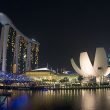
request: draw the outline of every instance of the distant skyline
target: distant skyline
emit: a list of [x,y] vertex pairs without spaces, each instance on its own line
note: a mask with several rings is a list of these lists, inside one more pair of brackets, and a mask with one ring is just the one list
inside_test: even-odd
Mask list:
[[78,62],[80,52],[83,51],[88,51],[91,58],[95,57],[94,56],[96,47],[104,47],[107,52],[110,52],[110,3],[105,3],[100,1],[98,2],[90,2],[82,0],[81,0],[77,2],[68,2],[60,1],[56,2],[50,1],[36,1],[31,0],[31,2],[24,0],[14,0],[8,1],[10,0],[5,0],[1,2],[0,3],[0,12],[4,13],[12,20],[14,25],[24,34],[28,36],[29,38],[33,38],[37,40],[40,44],[39,63],[39,67],[45,67],[47,64],[54,69],[60,68],[64,68],[68,69],[73,70],[71,65],[70,60],[73,56],[77,63],[77,60]]

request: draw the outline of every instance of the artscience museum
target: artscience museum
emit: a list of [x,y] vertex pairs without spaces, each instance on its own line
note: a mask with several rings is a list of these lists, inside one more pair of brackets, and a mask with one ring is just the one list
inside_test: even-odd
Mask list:
[[108,64],[108,59],[104,48],[96,48],[95,56],[94,61],[94,63],[92,64],[88,54],[87,52],[82,52],[81,51],[79,60],[80,66],[80,67],[77,66],[73,58],[72,57],[71,62],[72,66],[77,73],[82,76],[83,76],[84,79],[88,79],[89,80],[91,78],[96,78],[96,82],[103,82],[106,77],[110,72],[110,68]]

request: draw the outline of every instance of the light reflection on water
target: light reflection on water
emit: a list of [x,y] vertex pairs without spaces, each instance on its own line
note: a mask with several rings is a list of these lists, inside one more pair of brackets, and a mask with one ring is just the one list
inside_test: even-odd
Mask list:
[[45,91],[13,91],[13,93],[12,97],[7,97],[9,98],[5,101],[5,105],[7,105],[7,110],[110,110],[110,89],[99,89],[95,90],[63,90],[51,91],[53,90]]

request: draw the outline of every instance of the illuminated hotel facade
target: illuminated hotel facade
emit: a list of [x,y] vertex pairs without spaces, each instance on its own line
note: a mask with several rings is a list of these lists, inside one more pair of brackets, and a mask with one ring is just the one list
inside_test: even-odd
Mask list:
[[16,28],[8,17],[2,13],[0,13],[0,44],[0,70],[4,71],[5,72],[17,73],[22,74],[20,73],[25,73],[25,71],[28,71],[37,68],[38,64],[38,58],[39,46],[39,42],[33,39],[30,39],[23,34]]

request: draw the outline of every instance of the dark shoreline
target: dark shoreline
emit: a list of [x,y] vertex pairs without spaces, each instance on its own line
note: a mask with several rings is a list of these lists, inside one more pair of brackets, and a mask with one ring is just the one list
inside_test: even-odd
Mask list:
[[110,86],[86,86],[88,87],[84,86],[80,86],[76,87],[78,86],[74,87],[63,87],[65,88],[57,87],[47,87],[43,86],[31,87],[23,87],[9,86],[0,86],[0,89],[9,90],[74,90],[87,89],[105,89],[110,88]]

